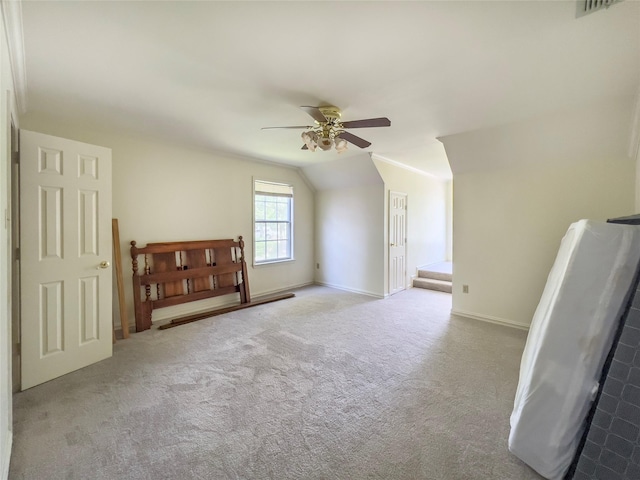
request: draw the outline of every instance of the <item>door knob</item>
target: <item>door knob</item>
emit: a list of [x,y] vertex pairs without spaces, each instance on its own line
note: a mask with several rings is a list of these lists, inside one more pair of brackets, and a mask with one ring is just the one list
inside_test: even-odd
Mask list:
[[109,267],[110,266],[110,262],[108,261],[103,261],[99,263],[98,269],[105,269]]
[[391,243],[390,245],[391,247],[395,247],[397,245],[395,243]]

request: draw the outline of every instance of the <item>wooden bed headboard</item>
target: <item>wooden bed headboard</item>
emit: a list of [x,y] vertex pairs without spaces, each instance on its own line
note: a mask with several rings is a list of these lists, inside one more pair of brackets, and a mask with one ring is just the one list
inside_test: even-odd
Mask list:
[[[136,328],[137,332],[149,329],[152,324],[152,310],[218,296],[239,293],[240,304],[251,303],[242,235],[237,242],[232,239],[152,243],[144,247],[137,247],[136,241],[131,241],[131,251],[133,275],[133,286]],[[144,256],[142,272],[139,272],[139,256]]]

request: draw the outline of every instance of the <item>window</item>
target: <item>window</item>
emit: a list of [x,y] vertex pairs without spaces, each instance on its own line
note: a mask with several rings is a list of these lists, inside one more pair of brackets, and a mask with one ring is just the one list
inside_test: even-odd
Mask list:
[[254,264],[261,264],[289,260],[293,259],[293,228],[293,187],[290,185],[254,180]]

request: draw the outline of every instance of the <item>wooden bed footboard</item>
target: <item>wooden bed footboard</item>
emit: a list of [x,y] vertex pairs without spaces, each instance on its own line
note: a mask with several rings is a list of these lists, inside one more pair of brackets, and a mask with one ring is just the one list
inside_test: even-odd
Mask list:
[[[240,306],[251,303],[242,235],[236,242],[232,239],[155,243],[151,243],[144,247],[138,247],[135,241],[131,241],[131,250],[133,277],[133,285],[136,331],[139,332],[150,328],[152,324],[152,313],[155,309],[223,295],[239,294]],[[143,256],[142,272],[139,272],[139,258]],[[174,324],[181,324],[180,319],[176,319]]]

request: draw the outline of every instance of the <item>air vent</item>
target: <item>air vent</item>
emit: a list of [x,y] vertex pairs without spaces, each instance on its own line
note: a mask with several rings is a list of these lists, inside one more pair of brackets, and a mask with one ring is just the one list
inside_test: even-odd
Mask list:
[[621,2],[623,0],[578,0],[577,3],[576,17],[578,18],[605,8],[607,8],[613,4]]

